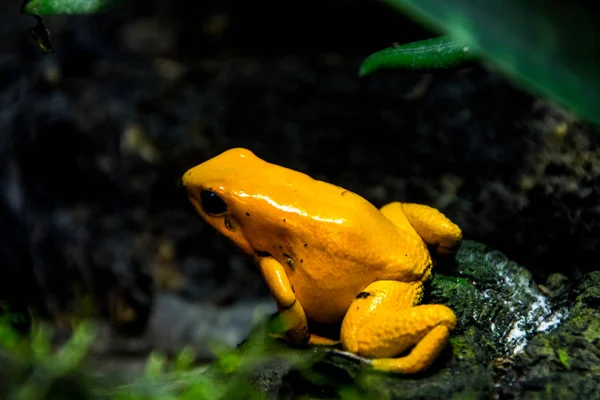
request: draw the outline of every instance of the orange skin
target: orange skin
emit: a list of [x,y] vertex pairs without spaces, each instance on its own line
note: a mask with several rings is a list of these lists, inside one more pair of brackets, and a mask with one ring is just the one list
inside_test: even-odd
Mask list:
[[[309,330],[309,322],[341,325],[340,341],[346,352],[379,370],[400,373],[416,373],[429,367],[447,343],[451,330],[456,326],[456,317],[451,309],[443,305],[419,305],[423,294],[423,282],[430,278],[433,261],[427,246],[444,255],[453,255],[461,243],[462,235],[460,228],[434,208],[419,204],[392,202],[379,209],[357,194],[293,170],[266,162],[244,148],[233,148],[187,171],[182,180],[191,202],[201,217],[232,242],[256,263],[277,304],[285,329],[285,338],[292,342],[319,345],[332,345],[338,343],[335,339],[319,336]],[[412,351],[406,355],[398,357],[412,346]]]

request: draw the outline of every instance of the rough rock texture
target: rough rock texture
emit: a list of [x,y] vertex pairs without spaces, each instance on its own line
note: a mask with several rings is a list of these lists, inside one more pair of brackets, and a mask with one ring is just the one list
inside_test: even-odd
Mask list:
[[[285,344],[251,336],[238,350],[238,354],[253,353],[256,359],[256,347],[265,346],[264,359],[254,363],[251,372],[256,387],[269,398],[286,399],[304,396],[311,398],[338,398],[353,394],[365,398],[401,399],[466,398],[492,398],[499,394],[504,398],[600,398],[600,272],[592,272],[573,282],[554,274],[545,286],[538,286],[532,281],[530,273],[498,252],[478,243],[467,241],[461,247],[455,266],[435,275],[426,301],[443,303],[455,309],[459,323],[451,338],[450,345],[428,371],[414,376],[396,376],[369,371],[342,355],[323,349],[293,349]],[[231,378],[216,364],[208,371],[218,377]],[[265,334],[261,330],[254,335]]]
[[568,317],[551,333],[535,335],[524,350],[513,358],[514,364],[504,377],[504,384],[500,393],[506,394],[517,393],[527,393],[528,398],[600,398],[600,272],[593,272],[570,284],[561,279],[553,285],[550,295],[554,299],[571,305]]

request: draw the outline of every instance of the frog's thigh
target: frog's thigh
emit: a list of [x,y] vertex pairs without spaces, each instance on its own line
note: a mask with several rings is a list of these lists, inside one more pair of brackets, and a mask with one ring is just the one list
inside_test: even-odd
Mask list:
[[[408,283],[393,281],[377,281],[368,286],[351,304],[342,324],[341,333],[341,341],[344,349],[364,357],[375,358],[372,362],[373,368],[398,373],[415,373],[428,367],[437,357],[442,349],[446,346],[450,331],[456,326],[456,317],[451,309],[443,305],[415,305],[423,286],[420,282]],[[402,357],[392,358],[413,346],[410,353]]]
[[401,222],[407,220],[423,240],[434,248],[439,255],[446,255],[455,253],[462,240],[462,233],[461,229],[437,209],[422,204],[393,202],[382,207],[380,211],[388,218],[398,225]]

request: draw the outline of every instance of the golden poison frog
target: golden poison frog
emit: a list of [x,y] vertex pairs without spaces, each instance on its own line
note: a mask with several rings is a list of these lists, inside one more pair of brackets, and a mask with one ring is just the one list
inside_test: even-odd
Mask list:
[[[285,328],[284,338],[294,343],[318,345],[341,345],[345,353],[355,356],[378,370],[399,373],[416,373],[429,367],[446,345],[457,321],[454,312],[443,304],[421,304],[425,281],[430,278],[434,262],[430,251],[443,256],[453,257],[462,240],[462,230],[436,209],[420,204],[393,202],[378,209],[362,197],[350,191],[299,172],[264,161],[247,149],[233,148],[188,170],[182,180],[191,202],[201,217],[230,240],[257,265],[267,286],[275,300]],[[311,324],[336,326],[337,338],[311,332]]]

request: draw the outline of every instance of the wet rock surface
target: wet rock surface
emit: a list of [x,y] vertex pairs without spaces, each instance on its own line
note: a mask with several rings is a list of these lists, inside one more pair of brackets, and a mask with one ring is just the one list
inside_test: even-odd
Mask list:
[[[455,266],[447,271],[435,273],[426,302],[443,303],[453,308],[458,318],[458,324],[451,337],[450,344],[430,369],[420,374],[403,376],[384,374],[367,370],[354,361],[322,349],[294,350],[282,343],[250,338],[266,348],[269,355],[255,365],[252,374],[256,387],[270,398],[286,399],[307,396],[311,398],[336,398],[353,393],[361,398],[413,399],[453,398],[458,397],[479,398],[599,398],[600,310],[598,301],[600,293],[600,272],[593,272],[571,282],[555,275],[542,289],[532,281],[531,274],[499,252],[479,243],[466,241],[460,249]],[[207,371],[221,377],[218,364]],[[241,355],[248,349],[250,344],[239,346]]]

